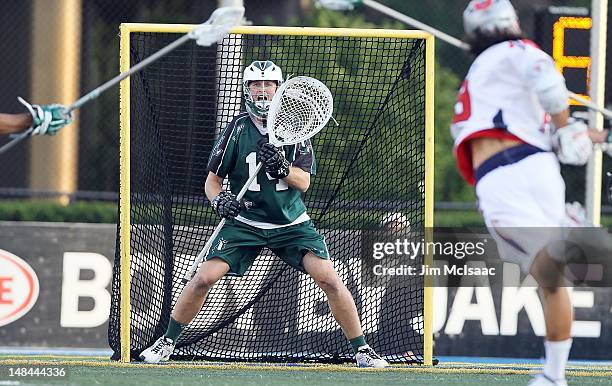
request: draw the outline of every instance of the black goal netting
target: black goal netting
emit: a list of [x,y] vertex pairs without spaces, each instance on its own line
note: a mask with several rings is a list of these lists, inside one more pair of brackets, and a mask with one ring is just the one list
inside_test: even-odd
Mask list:
[[[313,140],[318,169],[304,198],[309,214],[318,230],[325,236],[337,272],[354,297],[368,343],[392,363],[423,362],[423,282],[419,278],[366,282],[364,240],[388,219],[418,235],[424,227],[425,125],[425,40],[409,38],[231,34],[223,43],[206,49],[189,42],[131,78],[129,103],[131,150],[120,162],[131,166],[130,203],[131,241],[129,246],[117,243],[108,340],[117,360],[120,356],[119,318],[121,293],[131,297],[130,345],[133,358],[165,332],[173,306],[183,287],[181,280],[220,220],[212,211],[203,191],[209,154],[222,128],[244,108],[241,80],[243,68],[253,60],[273,60],[285,73],[315,77],[327,85],[334,95],[334,116],[340,126],[330,122]],[[178,339],[174,359],[209,359],[247,361],[300,361],[341,362],[354,359],[351,347],[330,312],[324,294],[307,275],[297,272],[265,249],[244,277],[225,277],[213,287],[202,310]],[[130,63],[135,64],[181,36],[174,33],[130,33]],[[120,289],[120,248],[130,248],[131,289]]]

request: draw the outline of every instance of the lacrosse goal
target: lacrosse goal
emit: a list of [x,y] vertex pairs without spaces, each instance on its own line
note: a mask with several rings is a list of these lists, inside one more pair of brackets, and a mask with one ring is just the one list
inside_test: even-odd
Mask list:
[[[305,202],[315,225],[325,237],[339,275],[354,296],[368,343],[391,362],[432,364],[431,292],[422,279],[408,279],[400,286],[372,286],[362,283],[362,235],[380,226],[381,220],[391,213],[402,214],[395,219],[418,233],[433,225],[433,38],[424,32],[408,31],[263,27],[237,27],[220,45],[204,48],[189,43],[121,83],[121,176],[118,231],[108,340],[116,359],[128,362],[165,332],[172,308],[183,287],[181,279],[219,221],[203,192],[208,156],[220,132],[243,107],[241,77],[245,65],[256,59],[274,61],[285,73],[314,77],[328,86],[334,96],[334,116],[340,126],[331,123],[312,139],[318,166]],[[213,288],[203,309],[179,338],[173,358],[249,361],[302,361],[339,362],[353,360],[351,348],[330,313],[323,293],[308,276],[297,272],[265,250],[243,278],[225,277]],[[181,25],[123,24],[121,28],[121,70],[125,70],[187,32],[193,26]]]

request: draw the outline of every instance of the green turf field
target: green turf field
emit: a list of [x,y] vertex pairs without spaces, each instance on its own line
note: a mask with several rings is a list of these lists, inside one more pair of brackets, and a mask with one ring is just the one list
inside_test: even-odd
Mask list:
[[[503,386],[526,385],[532,373],[537,370],[537,366],[529,365],[510,365],[452,363],[442,364],[433,368],[398,366],[383,370],[361,370],[351,366],[329,365],[278,365],[256,364],[227,364],[212,362],[173,362],[163,365],[125,364],[110,361],[105,358],[79,357],[11,356],[0,356],[0,385],[38,385],[42,384],[59,385],[164,385],[258,386],[265,385],[305,385],[309,386],[330,385],[352,386],[356,385],[451,386],[475,385],[490,386]],[[593,367],[583,366],[572,366],[569,370],[569,385],[612,385],[612,367],[608,366]],[[8,376],[10,368],[27,367],[39,367],[52,366],[65,368],[66,378],[20,378]]]

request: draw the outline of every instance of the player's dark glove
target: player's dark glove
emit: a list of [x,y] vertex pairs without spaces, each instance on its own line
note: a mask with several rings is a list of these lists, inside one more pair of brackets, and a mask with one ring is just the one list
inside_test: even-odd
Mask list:
[[242,210],[248,209],[251,204],[243,199],[239,201],[236,199],[236,195],[228,191],[222,191],[212,200],[211,205],[214,211],[220,216],[224,218],[234,219]]
[[267,173],[273,178],[280,179],[287,177],[290,171],[289,170],[290,164],[279,149],[270,143],[262,143],[259,148],[257,155],[259,162],[262,162]]

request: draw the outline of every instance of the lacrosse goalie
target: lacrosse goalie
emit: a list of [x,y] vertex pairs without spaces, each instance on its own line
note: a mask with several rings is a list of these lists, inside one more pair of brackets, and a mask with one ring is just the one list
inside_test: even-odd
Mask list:
[[[559,229],[567,224],[564,182],[561,175],[559,162],[574,165],[584,165],[593,151],[593,142],[607,142],[608,131],[599,132],[590,129],[582,122],[569,118],[568,93],[563,76],[558,72],[552,59],[532,42],[523,38],[516,12],[508,0],[472,0],[463,13],[466,40],[471,46],[475,59],[459,91],[451,131],[455,141],[454,150],[459,170],[466,181],[475,186],[480,209],[488,229],[496,241],[502,259],[518,264],[524,272],[531,273],[542,290],[546,325],[546,337],[544,342],[546,357],[543,372],[534,378],[529,386],[566,386],[565,369],[572,343],[571,332],[573,313],[568,292],[561,276],[550,281],[551,267],[559,267],[564,262],[548,248],[552,241],[548,235],[536,232],[537,237],[525,237],[527,233],[518,228],[535,227],[549,230]],[[511,229],[519,229],[517,235]]]
[[[212,286],[225,275],[243,276],[265,246],[293,268],[309,274],[326,295],[333,315],[341,327],[354,350],[358,367],[385,367],[389,364],[366,343],[353,298],[334,270],[325,241],[312,224],[301,196],[310,187],[310,176],[316,172],[315,159],[310,141],[278,148],[270,144],[266,124],[271,101],[283,79],[281,69],[270,61],[255,61],[244,70],[243,91],[247,111],[236,116],[223,133],[214,147],[209,160],[205,191],[215,212],[227,220],[193,279],[184,288],[173,310],[166,333],[140,355],[141,360],[152,363],[168,360],[182,331],[200,311]],[[264,165],[242,200],[237,200],[237,193],[255,169],[258,161]],[[229,190],[223,190],[223,179],[229,179]]]

